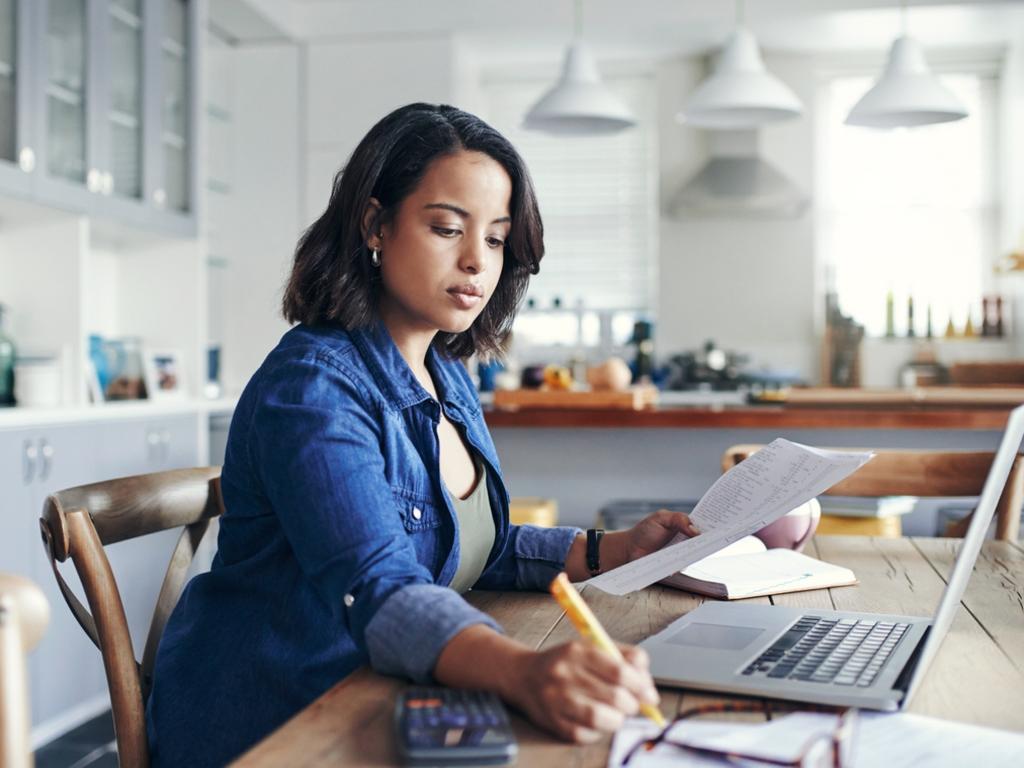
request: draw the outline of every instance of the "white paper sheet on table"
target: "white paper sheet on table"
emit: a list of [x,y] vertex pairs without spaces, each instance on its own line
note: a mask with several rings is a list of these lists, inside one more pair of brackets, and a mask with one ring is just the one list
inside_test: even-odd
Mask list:
[[[958,723],[906,713],[890,714],[861,712],[855,733],[852,768],[958,768],[969,765],[982,765],[986,768],[1018,768],[1024,764],[1024,734]],[[687,721],[676,726],[672,734],[678,739],[699,746],[722,749],[784,760],[796,758],[809,741],[819,735],[829,736],[835,728],[837,716],[818,713],[795,713],[764,723]],[[727,763],[717,758],[698,755],[670,747],[659,747],[652,751],[637,753],[628,768],[721,767]],[[618,731],[613,741],[608,763],[609,768],[619,768],[625,755],[634,744],[657,733],[658,727],[646,719],[632,718]]]
[[727,545],[762,528],[831,487],[868,461],[874,455],[868,452],[841,452],[818,449],[779,438],[755,453],[720,477],[704,495],[689,516],[702,535],[673,543],[656,552],[590,579],[588,583],[612,594],[623,595],[646,587],[681,570]]

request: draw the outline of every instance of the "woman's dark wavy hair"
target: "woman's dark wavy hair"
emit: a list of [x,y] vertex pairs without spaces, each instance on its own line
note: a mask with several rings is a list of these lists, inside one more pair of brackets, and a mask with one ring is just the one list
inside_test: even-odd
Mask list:
[[449,357],[462,358],[477,353],[485,357],[500,355],[518,308],[526,293],[530,275],[538,273],[543,251],[543,228],[533,185],[524,161],[506,138],[477,117],[451,106],[415,103],[397,109],[380,120],[357,146],[345,167],[336,174],[330,199],[325,211],[304,233],[297,244],[292,271],[283,298],[283,315],[289,321],[309,324],[336,323],[347,329],[368,326],[377,318],[381,287],[378,270],[371,265],[369,248],[363,234],[363,218],[371,197],[383,206],[370,231],[393,218],[403,200],[415,189],[433,160],[463,150],[482,152],[498,162],[510,176],[512,189],[510,202],[511,230],[505,242],[502,272],[490,301],[468,330],[461,333],[439,333],[434,343]]

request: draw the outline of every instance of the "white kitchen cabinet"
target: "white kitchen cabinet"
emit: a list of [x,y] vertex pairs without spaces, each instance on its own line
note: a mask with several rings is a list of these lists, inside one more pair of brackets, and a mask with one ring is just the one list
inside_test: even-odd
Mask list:
[[[41,587],[51,607],[51,620],[43,639],[29,660],[32,720],[36,726],[57,728],[60,721],[77,707],[95,708],[105,694],[105,680],[100,657],[65,605],[54,577],[39,534],[38,522],[46,496],[53,491],[95,480],[96,461],[94,434],[86,424],[29,429],[2,433],[3,454],[6,458],[13,450],[21,452],[5,470],[18,484],[4,484],[20,488],[21,504],[8,511],[16,520],[16,534],[27,536],[22,545],[27,556],[30,577]],[[72,566],[68,563],[60,569],[68,583],[81,594],[79,582]]]
[[[30,576],[43,590],[51,606],[51,621],[41,644],[29,658],[34,743],[39,744],[75,726],[109,705],[101,655],[78,625],[60,593],[39,534],[38,521],[47,495],[63,488],[117,477],[199,464],[198,415],[191,413],[164,417],[0,430],[0,483],[5,487],[0,535],[0,569]],[[163,574],[180,531],[173,530],[109,546],[106,551],[119,586],[136,649],[140,656]],[[62,575],[84,602],[84,595],[71,561],[60,565]]]
[[31,202],[103,218],[136,228],[193,237],[197,230],[197,76],[201,3],[197,0],[1,0],[0,5],[0,190]]
[[165,470],[197,466],[199,462],[197,446],[200,417],[194,414],[176,415],[112,422],[97,426],[102,432],[103,439],[99,447],[98,477],[105,479]]

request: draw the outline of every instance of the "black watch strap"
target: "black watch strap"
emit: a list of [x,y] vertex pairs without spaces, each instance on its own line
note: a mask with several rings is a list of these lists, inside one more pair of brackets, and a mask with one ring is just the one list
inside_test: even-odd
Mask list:
[[604,530],[599,528],[595,529],[587,529],[586,564],[591,576],[597,576],[600,572],[600,541],[604,534]]

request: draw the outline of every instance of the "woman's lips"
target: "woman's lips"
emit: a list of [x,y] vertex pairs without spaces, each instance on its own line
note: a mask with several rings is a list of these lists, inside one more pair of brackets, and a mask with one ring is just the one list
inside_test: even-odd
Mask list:
[[461,286],[455,286],[446,291],[452,297],[452,301],[461,309],[471,309],[483,300],[483,289],[478,286],[468,284]]
[[448,290],[448,295],[450,296],[457,307],[467,310],[476,307],[482,300],[482,296],[477,293],[473,293],[461,288],[456,288]]

